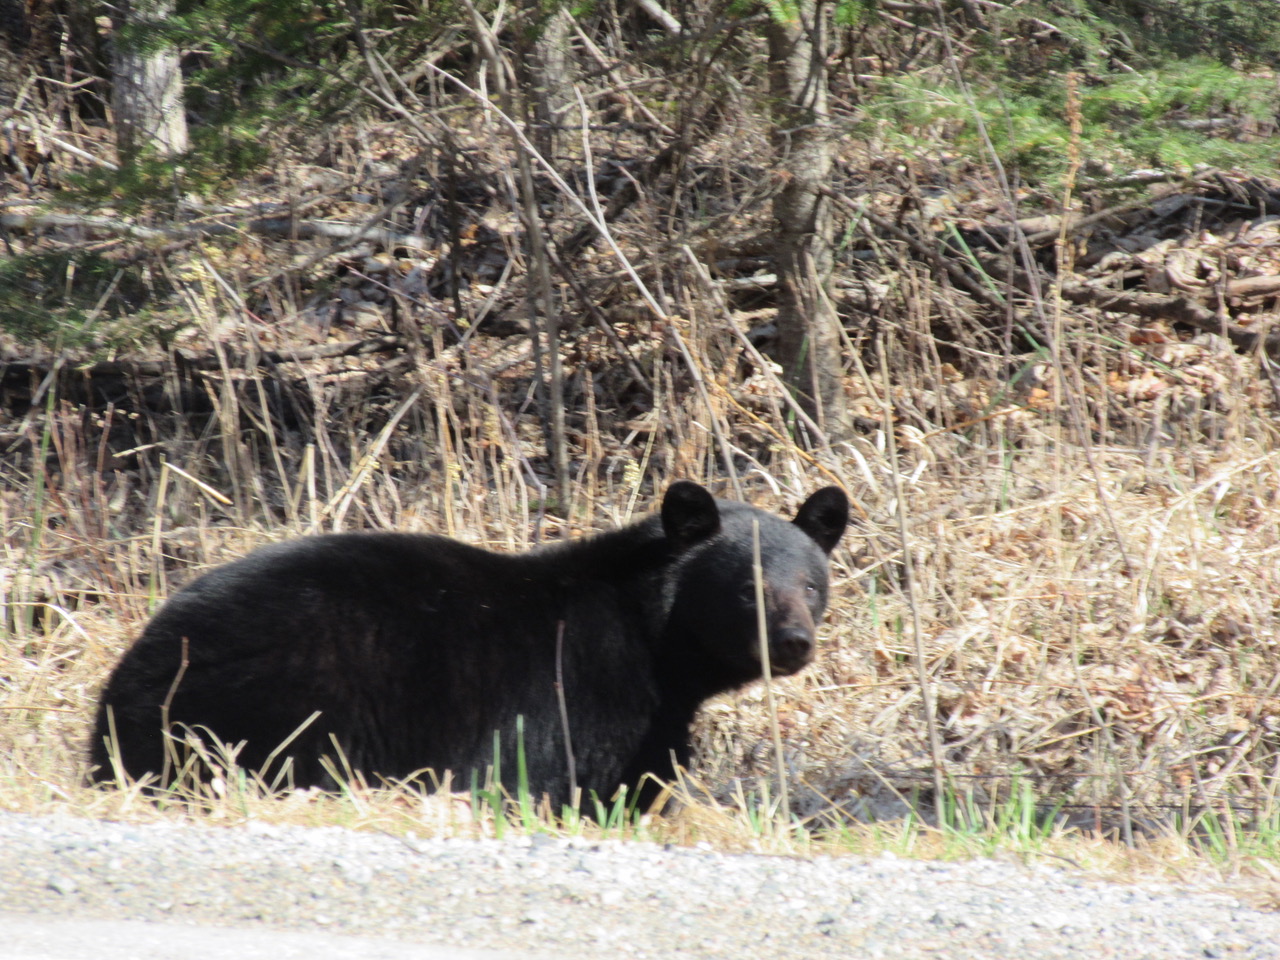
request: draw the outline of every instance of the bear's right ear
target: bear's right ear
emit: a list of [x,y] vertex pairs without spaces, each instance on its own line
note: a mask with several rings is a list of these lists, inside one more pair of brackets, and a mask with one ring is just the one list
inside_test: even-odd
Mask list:
[[792,522],[810,536],[825,553],[829,555],[844,533],[849,517],[849,505],[847,495],[838,487],[831,486],[820,489],[807,499]]
[[695,483],[688,481],[678,481],[668,488],[664,497],[661,510],[662,525],[667,539],[677,547],[684,548],[714,535],[720,528],[720,516],[715,500],[707,490]]

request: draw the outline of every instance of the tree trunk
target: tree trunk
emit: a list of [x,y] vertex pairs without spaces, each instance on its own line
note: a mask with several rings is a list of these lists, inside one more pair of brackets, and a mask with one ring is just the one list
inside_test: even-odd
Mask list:
[[579,119],[574,103],[571,39],[573,20],[566,8],[557,6],[547,17],[534,43],[534,54],[529,65],[532,82],[531,96],[536,124],[533,139],[540,152],[550,161],[554,161],[561,137],[562,128],[569,124],[577,126]]
[[839,323],[829,291],[833,259],[833,226],[829,201],[819,191],[829,184],[834,159],[829,124],[826,61],[829,42],[830,4],[825,0],[798,0],[794,22],[771,21],[767,29],[773,136],[777,173],[784,183],[772,207],[778,230],[777,260],[780,294],[777,321],[778,338],[775,356],[799,402],[832,440],[848,434],[843,387]]
[[[538,381],[538,405],[543,417],[548,454],[553,466],[558,508],[566,517],[569,504],[570,480],[567,443],[565,431],[564,381],[560,350],[558,305],[551,278],[547,246],[532,171],[532,160],[528,152],[518,140],[515,145],[519,200],[526,234],[528,270],[526,290],[532,346]],[[463,0],[491,67],[500,107],[508,117],[529,116],[530,108],[526,98],[519,111],[506,79],[515,73],[509,70],[494,33],[470,0]],[[547,357],[547,382],[542,361],[540,320],[545,322]],[[552,162],[543,147],[537,147]]]
[[[545,329],[548,380],[543,408],[547,421],[547,445],[553,467],[559,512],[568,517],[571,484],[565,416],[566,390],[561,353],[559,302],[552,281],[547,245],[533,181],[531,158],[517,144],[521,189],[528,237],[530,312],[536,326],[539,311]],[[552,7],[535,38],[533,55],[525,61],[532,81],[526,91],[525,116],[533,115],[532,141],[548,163],[555,164],[563,139],[563,126],[579,122],[573,90],[573,63],[571,45],[573,21],[566,7],[557,3]]]
[[161,157],[170,157],[187,152],[188,138],[182,96],[183,92],[179,52],[171,46],[144,43],[136,32],[163,23],[172,13],[174,0],[120,0],[114,7],[113,102],[117,147],[121,162],[131,162],[147,151]]

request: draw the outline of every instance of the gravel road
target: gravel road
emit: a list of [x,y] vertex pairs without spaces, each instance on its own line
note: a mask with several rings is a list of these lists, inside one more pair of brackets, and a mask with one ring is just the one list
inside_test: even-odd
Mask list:
[[339,829],[258,825],[227,828],[160,823],[133,825],[71,818],[0,814],[0,910],[53,916],[331,932],[475,949],[515,951],[521,957],[777,958],[1008,958],[1021,959],[1280,958],[1280,915],[1257,911],[1224,894],[1195,893],[1164,884],[1121,885],[1099,881],[1056,866],[1030,866],[985,859],[958,863],[916,862],[889,857],[800,859],[745,855],[617,842],[592,842],[536,836],[500,841],[394,838]]

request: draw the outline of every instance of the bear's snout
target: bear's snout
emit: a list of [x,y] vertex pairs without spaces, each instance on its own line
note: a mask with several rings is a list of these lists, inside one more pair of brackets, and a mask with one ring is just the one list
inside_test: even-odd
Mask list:
[[795,673],[809,663],[812,658],[814,650],[814,635],[812,630],[802,626],[792,625],[780,628],[773,640],[771,654],[771,666],[773,671],[780,674],[788,674]]

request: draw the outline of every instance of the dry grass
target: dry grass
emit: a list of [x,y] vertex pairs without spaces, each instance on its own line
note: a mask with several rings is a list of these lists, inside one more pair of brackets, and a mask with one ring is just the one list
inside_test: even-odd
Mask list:
[[[1269,452],[1267,411],[1237,410],[1231,435],[1216,443],[1094,444],[1091,458],[1066,439],[1051,409],[1015,409],[970,427],[926,433],[900,424],[901,464],[918,605],[952,799],[963,807],[940,831],[927,826],[932,771],[913,657],[888,461],[881,432],[813,456],[776,443],[786,424],[744,415],[720,377],[715,415],[743,446],[763,429],[770,467],[746,470],[741,481],[750,500],[786,512],[821,479],[833,477],[851,491],[868,517],[835,555],[833,604],[817,665],[777,685],[794,810],[833,839],[801,841],[769,815],[773,759],[761,688],[710,703],[698,731],[701,785],[680,815],[639,828],[647,836],[748,849],[823,849],[823,844],[924,855],[1036,849],[1115,872],[1158,861],[1179,872],[1191,868],[1190,839],[1240,865],[1273,856],[1280,702],[1277,638],[1280,454]],[[665,401],[624,447],[590,456],[606,431],[589,431],[567,522],[543,512],[526,468],[533,448],[471,384],[443,378],[381,398],[383,426],[405,407],[394,430],[368,428],[369,407],[351,400],[347,378],[329,370],[309,375],[314,405],[332,410],[311,446],[286,433],[251,376],[233,371],[218,388],[236,412],[150,425],[175,437],[164,444],[168,467],[139,455],[109,454],[102,418],[56,400],[28,417],[27,440],[3,460],[3,599],[7,638],[0,650],[0,806],[14,810],[72,809],[94,817],[151,817],[163,814],[135,793],[96,792],[80,787],[94,698],[111,665],[164,595],[199,571],[271,539],[360,526],[440,531],[505,551],[624,522],[677,476],[706,476],[717,460],[702,412]],[[220,821],[255,818],[395,830],[494,832],[503,824],[470,810],[470,800],[359,790],[339,799],[302,795],[271,799],[235,791],[180,814]],[[933,405],[989,388],[979,380],[939,382]],[[472,417],[424,456],[434,425],[464,413]],[[998,829],[1014,808],[1024,820],[1057,809],[1041,828]],[[1134,841],[1127,855],[1072,828]],[[924,395],[905,378],[896,395],[901,412]],[[881,390],[870,377],[854,389]]]

